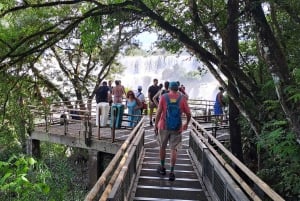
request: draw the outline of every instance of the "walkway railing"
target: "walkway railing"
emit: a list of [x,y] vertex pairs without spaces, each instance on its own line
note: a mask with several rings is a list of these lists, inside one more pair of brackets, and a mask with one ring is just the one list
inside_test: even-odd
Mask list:
[[[204,182],[211,194],[217,196],[218,200],[224,201],[227,200],[248,200],[247,197],[255,201],[266,200],[266,196],[272,200],[283,201],[284,199],[274,191],[263,181],[259,178],[241,162],[228,150],[208,131],[196,120],[192,117],[192,130],[190,140],[190,147],[193,158],[198,164],[197,166],[203,178]],[[249,184],[234,170],[230,164],[232,164],[238,167],[251,183]],[[262,196],[257,194],[256,187],[265,195]],[[233,180],[239,185],[237,186],[232,182]],[[243,192],[246,192],[247,196],[246,198],[245,196]],[[229,172],[230,177],[226,176]],[[224,159],[226,156],[227,160]]]
[[[37,107],[33,106],[31,107],[31,111],[34,117],[34,125],[36,128],[39,127],[47,132],[51,132],[51,128],[52,129],[56,128],[55,133],[59,134],[68,135],[84,135],[87,146],[90,142],[94,126],[97,130],[97,136],[100,141],[100,134],[101,128],[111,127],[111,138],[113,143],[115,140],[115,135],[116,129],[133,129],[125,126],[124,125],[129,122],[128,118],[133,116],[139,118],[134,118],[134,120],[130,120],[136,125],[141,118],[141,115],[131,115],[123,113],[121,118],[121,122],[125,122],[120,127],[116,128],[116,124],[117,114],[112,112],[112,114],[109,113],[108,120],[112,121],[111,125],[100,125],[100,116],[102,112],[100,106],[98,112],[99,117],[98,120],[98,126],[96,126],[96,103],[92,101],[87,101],[86,105],[82,102],[80,106],[74,106],[78,102],[58,102],[48,105],[41,106]],[[57,129],[57,125],[63,126],[63,129]],[[82,109],[75,109],[79,107]]]
[[102,201],[107,200],[126,200],[125,197],[129,197],[132,187],[133,182],[136,176],[140,159],[144,150],[144,117],[133,130],[127,139],[122,145],[121,147],[100,177],[97,182],[92,189],[88,194],[85,199],[85,201],[100,200]]
[[207,115],[211,115],[213,112],[213,108],[215,101],[207,100],[189,99],[188,102],[193,116]]
[[75,123],[81,123],[87,121],[91,121],[93,117],[91,111],[92,110],[86,109],[86,108],[85,104],[81,105],[82,109],[77,109],[77,107],[72,105],[76,104],[75,100],[74,102],[73,102],[70,101],[66,102],[55,102],[48,105],[41,105],[37,107],[35,106],[31,106],[31,111],[33,115],[34,121],[35,122],[33,122],[35,126],[40,126],[45,127],[46,131],[48,131],[51,126],[54,125],[64,125],[65,134],[76,132],[78,132],[78,130],[74,131],[70,130],[68,130],[68,124]]

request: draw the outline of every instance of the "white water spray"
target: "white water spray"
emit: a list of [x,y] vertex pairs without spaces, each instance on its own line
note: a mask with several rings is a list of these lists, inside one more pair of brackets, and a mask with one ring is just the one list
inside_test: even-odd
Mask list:
[[132,90],[136,90],[138,85],[142,85],[144,94],[147,95],[148,87],[153,83],[153,79],[156,78],[159,80],[159,83],[164,83],[164,81],[178,81],[185,86],[188,94],[191,99],[198,99],[215,100],[215,94],[217,93],[219,84],[218,83],[211,73],[207,72],[202,75],[192,76],[191,74],[198,72],[198,68],[203,68],[203,65],[195,58],[188,55],[180,55],[182,56],[170,55],[167,56],[159,55],[146,56],[148,57],[140,56],[125,56],[119,58],[119,62],[123,64],[126,69],[123,74],[115,78],[120,79],[125,87]]

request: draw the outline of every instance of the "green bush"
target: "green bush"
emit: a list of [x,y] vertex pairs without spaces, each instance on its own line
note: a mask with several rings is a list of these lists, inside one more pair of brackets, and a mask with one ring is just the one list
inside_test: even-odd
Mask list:
[[277,129],[264,135],[261,138],[258,145],[261,150],[263,150],[263,165],[262,169],[257,174],[266,181],[279,193],[289,200],[300,200],[300,190],[300,155],[299,157],[300,147],[296,142],[295,135],[292,133],[287,133],[282,129]]
[[30,157],[26,157],[22,155],[18,156],[14,156],[10,157],[8,161],[0,161],[0,175],[2,175],[0,181],[0,200],[14,200],[23,201],[32,200],[33,195],[46,195],[50,190],[49,186],[45,182],[50,175],[46,168],[42,165],[37,163],[37,161]]

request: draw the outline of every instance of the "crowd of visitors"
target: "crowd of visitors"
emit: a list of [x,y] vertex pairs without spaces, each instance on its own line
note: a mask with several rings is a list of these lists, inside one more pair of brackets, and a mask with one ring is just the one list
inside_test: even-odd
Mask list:
[[[154,78],[152,84],[148,87],[147,94],[148,101],[145,95],[142,91],[143,90],[142,86],[137,86],[136,90],[128,89],[126,90],[119,79],[115,81],[115,86],[112,86],[112,81],[104,81],[96,92],[96,97],[97,107],[102,107],[115,104],[122,104],[128,111],[128,126],[133,127],[136,125],[144,111],[149,111],[149,125],[154,127],[155,136],[160,146],[159,154],[160,162],[157,172],[162,175],[166,174],[165,162],[166,156],[166,150],[168,143],[170,150],[170,163],[169,181],[175,181],[175,174],[174,172],[177,155],[177,150],[180,148],[182,139],[182,131],[186,130],[191,118],[191,114],[188,102],[189,97],[185,89],[185,86],[178,81],[165,81],[164,84],[159,84],[158,79]],[[222,107],[224,107],[223,95],[224,89],[220,86],[218,95],[217,93],[214,109],[215,114],[219,115],[223,114]],[[186,116],[184,124],[182,121],[181,116],[183,112]],[[156,114],[154,118],[153,114],[156,109]]]
[[[136,115],[149,114],[149,125],[153,127],[153,122],[155,122],[155,118],[153,116],[154,111],[158,108],[160,97],[164,94],[169,92],[169,81],[165,81],[164,84],[159,84],[158,79],[153,79],[153,84],[149,86],[147,92],[147,96],[143,93],[143,89],[140,85],[135,89],[128,89],[127,93],[125,87],[121,84],[121,80],[114,80],[114,87],[112,79],[108,81],[103,81],[101,85],[96,91],[97,114],[96,121],[97,119],[96,125],[98,125],[99,108],[107,107],[107,102],[110,107],[113,104],[123,104],[128,110],[128,115]],[[184,85],[180,84],[179,80],[177,82],[178,88],[178,92],[188,98]],[[133,112],[132,109],[132,97],[138,104],[138,109],[141,111]],[[136,124],[129,123],[130,126],[134,126]],[[131,97],[131,91],[134,94]],[[128,119],[137,119],[131,117]],[[130,91],[130,95],[128,94]]]

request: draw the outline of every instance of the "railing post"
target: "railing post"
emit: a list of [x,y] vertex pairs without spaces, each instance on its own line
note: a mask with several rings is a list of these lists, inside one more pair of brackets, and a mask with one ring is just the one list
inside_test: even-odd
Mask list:
[[64,134],[67,135],[68,129],[68,123],[67,116],[65,113],[63,117],[64,119]]
[[91,144],[91,139],[92,129],[91,124],[89,120],[89,115],[87,114],[85,114],[85,118],[84,122],[85,128],[84,134],[85,138],[85,144],[88,146],[92,145]]
[[117,107],[112,107],[111,110],[112,113],[111,118],[111,124],[112,122],[111,128],[112,142],[116,141],[115,140],[115,133],[116,125],[117,111]]
[[89,146],[91,143],[92,129],[92,125],[90,120],[90,116],[88,113],[88,125],[89,131],[88,132]]
[[48,126],[49,128],[48,123],[47,113],[45,111],[45,120],[46,132],[50,131],[49,130]]
[[208,110],[207,121],[207,122],[211,122],[212,118],[211,120],[211,112],[212,111]]
[[100,122],[101,112],[101,107],[98,107],[98,119],[97,124],[98,124],[97,128],[98,138],[100,141],[100,124],[101,120]]

